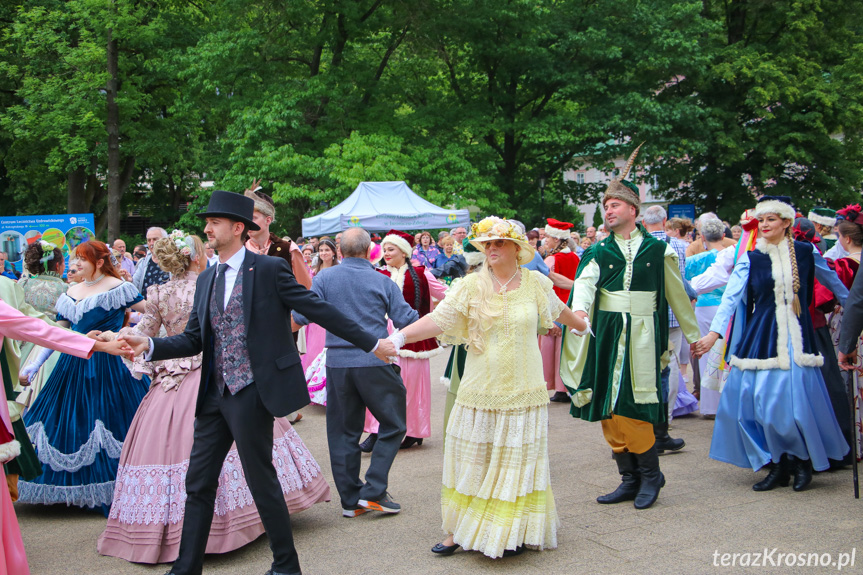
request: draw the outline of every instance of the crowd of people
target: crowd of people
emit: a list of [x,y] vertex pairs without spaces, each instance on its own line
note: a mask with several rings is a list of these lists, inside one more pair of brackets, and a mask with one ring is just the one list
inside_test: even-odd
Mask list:
[[[497,558],[556,547],[559,524],[550,474],[548,439],[549,403],[565,403],[573,417],[600,422],[621,482],[596,502],[605,505],[631,501],[637,510],[654,506],[666,481],[659,455],[685,448],[685,439],[671,437],[669,421],[692,414],[714,421],[709,458],[765,473],[752,489],[808,488],[815,472],[847,467],[861,448],[859,348],[863,347],[863,281],[856,281],[863,241],[863,209],[858,205],[799,214],[790,198],[763,196],[734,223],[705,212],[694,221],[668,217],[662,206],[643,207],[637,188],[627,178],[636,153],[602,196],[603,225],[579,235],[573,223],[551,218],[531,230],[518,220],[491,217],[437,234],[391,230],[381,236],[352,227],[331,237],[282,238],[269,230],[276,216],[274,201],[254,185],[243,194],[215,191],[204,213],[206,239],[177,230],[149,229],[143,245],[128,253],[124,242],[82,242],[69,257],[46,241],[33,242],[24,255],[24,273],[0,276],[0,363],[6,402],[0,402],[0,452],[8,488],[0,491],[3,553],[8,573],[29,573],[13,503],[71,505],[101,510],[108,522],[95,545],[100,553],[140,563],[171,563],[173,575],[200,574],[206,553],[227,553],[267,533],[273,553],[272,574],[301,573],[289,516],[333,497],[322,470],[293,426],[309,403],[325,407],[330,466],[343,517],[402,511],[388,490],[389,474],[400,449],[419,449],[433,435],[431,357],[448,352],[441,505],[443,538],[431,552],[449,556],[461,548]],[[372,453],[365,477],[360,476],[362,453]],[[851,387],[845,385],[841,370],[851,370]]]

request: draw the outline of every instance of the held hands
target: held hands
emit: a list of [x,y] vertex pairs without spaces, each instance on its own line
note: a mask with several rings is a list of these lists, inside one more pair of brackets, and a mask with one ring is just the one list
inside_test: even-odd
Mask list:
[[106,342],[107,341],[97,340],[94,346],[94,351],[108,353],[112,355],[122,356],[132,360],[134,356],[132,348],[124,341],[120,339],[115,340]]
[[131,354],[132,359],[136,356],[140,355],[148,351],[149,347],[149,340],[145,337],[128,334],[121,334],[115,341],[126,344]]
[[398,356],[398,350],[393,342],[388,339],[378,339],[378,346],[375,350],[374,353],[377,358],[387,363],[393,363],[395,358]]
[[690,345],[691,355],[696,358],[699,358],[708,353],[719,338],[719,334],[711,331],[698,341]]
[[848,371],[854,369],[855,365],[857,362],[857,350],[856,348],[847,354],[839,352],[838,357],[838,361],[840,368],[844,371]]
[[551,337],[560,337],[562,334],[562,329],[556,325],[555,325],[551,328],[550,328],[547,335]]
[[584,322],[584,326],[581,330],[576,327],[572,327],[570,330],[571,333],[578,336],[582,336],[590,334],[593,335],[590,322],[589,317],[587,313],[583,311],[577,311],[573,313],[577,319]]

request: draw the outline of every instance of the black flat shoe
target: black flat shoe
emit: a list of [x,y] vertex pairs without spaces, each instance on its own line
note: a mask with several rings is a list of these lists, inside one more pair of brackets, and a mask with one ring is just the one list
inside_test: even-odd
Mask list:
[[566,403],[570,403],[570,398],[566,392],[561,392],[557,391],[550,399],[551,402]]
[[523,553],[525,549],[523,545],[522,545],[513,550],[506,549],[503,553],[503,557],[510,557],[519,555]]
[[455,544],[451,546],[447,546],[442,543],[438,543],[430,550],[434,553],[444,556],[448,556],[453,554],[460,546],[459,544]]
[[407,449],[412,447],[415,445],[421,446],[423,442],[423,438],[416,438],[407,436],[400,445],[400,449]]
[[359,445],[361,452],[366,453],[371,453],[379,435],[375,434],[371,434],[362,442]]

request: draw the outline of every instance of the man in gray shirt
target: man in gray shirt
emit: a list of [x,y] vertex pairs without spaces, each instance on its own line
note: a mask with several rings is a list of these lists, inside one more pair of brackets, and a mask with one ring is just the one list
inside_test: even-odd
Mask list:
[[[401,508],[387,494],[388,474],[406,431],[406,391],[396,366],[386,364],[375,356],[328,332],[326,336],[327,406],[327,432],[333,478],[340,496],[344,517],[354,517],[370,510],[397,513]],[[387,316],[399,330],[418,320],[418,313],[406,303],[400,289],[390,278],[377,272],[367,258],[371,241],[368,232],[360,228],[352,228],[344,232],[340,244],[343,260],[340,265],[324,269],[314,277],[311,290],[321,298],[338,306],[339,310],[376,337],[387,338]],[[360,480],[361,453],[359,442],[363,429],[366,407],[381,424],[364,482]],[[296,324],[305,325],[310,322],[294,310],[293,315]]]

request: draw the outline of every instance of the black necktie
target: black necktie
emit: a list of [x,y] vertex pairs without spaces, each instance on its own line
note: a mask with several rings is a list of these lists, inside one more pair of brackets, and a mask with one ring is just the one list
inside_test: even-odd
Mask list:
[[225,263],[221,263],[218,265],[217,276],[215,286],[215,298],[219,310],[224,311],[225,289],[226,289],[225,278],[226,271],[229,265]]

